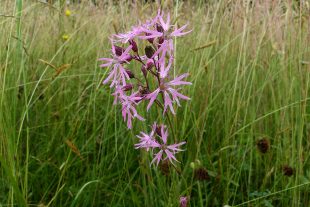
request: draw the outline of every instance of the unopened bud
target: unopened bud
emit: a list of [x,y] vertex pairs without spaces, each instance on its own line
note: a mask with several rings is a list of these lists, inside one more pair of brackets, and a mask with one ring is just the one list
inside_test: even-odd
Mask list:
[[115,49],[115,53],[117,56],[121,56],[122,54],[125,50],[124,48],[120,47],[115,45],[114,47]]
[[133,58],[133,56],[129,55],[126,59],[127,62],[130,62]]
[[132,71],[131,71],[127,69],[126,72],[129,77],[130,78],[134,78],[135,77]]
[[147,71],[144,65],[141,67],[141,70],[145,78],[147,75]]
[[158,24],[156,24],[156,28],[158,32],[164,32],[164,30],[162,26]]
[[[147,39],[152,45],[154,41],[154,38],[151,38]],[[146,33],[147,37],[148,36],[152,34]]]
[[164,42],[164,38],[162,37],[161,36],[158,40],[158,43],[161,44]]
[[162,137],[161,128],[161,127],[157,125],[155,130],[157,135],[161,137]]
[[146,69],[149,70],[153,67],[154,63],[152,62],[147,62],[146,65]]
[[134,52],[138,52],[138,48],[136,42],[133,40],[129,40],[130,45],[131,43],[132,49]]
[[133,89],[133,85],[132,84],[128,84],[126,85],[122,88],[124,92],[125,91],[129,91]]
[[150,46],[146,46],[145,49],[145,53],[148,58],[152,58],[153,54],[155,53],[154,49]]
[[139,89],[140,94],[143,95],[147,95],[149,92],[147,88],[141,87]]

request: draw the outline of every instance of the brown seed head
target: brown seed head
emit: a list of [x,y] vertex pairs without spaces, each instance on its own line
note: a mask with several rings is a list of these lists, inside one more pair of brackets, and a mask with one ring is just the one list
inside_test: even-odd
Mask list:
[[283,174],[286,176],[291,177],[294,173],[294,169],[291,167],[287,165],[286,165],[284,166],[283,167]]
[[201,168],[196,169],[194,172],[194,179],[201,181],[209,180],[210,178],[207,170],[206,169],[201,167]]
[[256,145],[257,145],[258,150],[262,153],[265,154],[267,151],[268,153],[268,151],[270,147],[270,143],[268,139],[264,138],[263,138],[259,140],[258,140]]

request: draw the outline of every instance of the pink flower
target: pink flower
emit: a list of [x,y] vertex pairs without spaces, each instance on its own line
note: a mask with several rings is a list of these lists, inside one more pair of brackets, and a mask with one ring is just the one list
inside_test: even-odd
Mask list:
[[179,201],[180,207],[187,207],[188,205],[187,206],[188,202],[188,198],[183,196],[181,197],[180,197]]
[[140,28],[139,26],[137,27],[133,27],[132,30],[126,33],[115,34],[114,37],[115,37],[114,42],[119,42],[126,43],[131,40],[133,39],[139,35],[143,32]]
[[173,80],[169,82],[164,83],[164,79],[161,79],[161,83],[160,87],[155,90],[151,93],[146,96],[146,98],[150,100],[150,101],[147,107],[147,111],[151,107],[155,100],[156,100],[159,93],[162,92],[164,97],[164,111],[165,113],[168,107],[173,114],[175,114],[172,103],[176,102],[178,106],[180,106],[179,99],[190,100],[190,98],[178,92],[178,89],[173,88],[174,86],[185,85],[191,85],[191,83],[182,80],[190,74],[186,73],[182,75],[177,77]]
[[[165,160],[168,159],[173,165],[175,160],[177,163],[178,161],[175,156],[175,154],[181,151],[184,151],[179,148],[180,146],[185,144],[187,142],[183,142],[176,144],[168,145],[167,142],[168,134],[168,130],[165,130],[166,126],[164,125],[157,125],[155,122],[152,127],[152,130],[150,134],[147,134],[143,132],[140,132],[141,136],[137,136],[140,140],[139,144],[135,144],[135,149],[141,148],[145,148],[148,152],[150,148],[154,154],[154,151],[158,151],[153,159],[151,163],[152,165],[155,161],[157,166],[161,160]],[[156,138],[156,134],[158,138],[157,140]]]
[[149,151],[150,148],[154,148],[156,144],[155,135],[157,125],[156,122],[155,122],[152,127],[152,132],[151,130],[150,134],[147,134],[143,132],[140,132],[140,137],[138,134],[137,136],[140,140],[141,141],[137,144],[135,144],[135,149],[144,148],[147,150],[145,151]]
[[[140,39],[144,39],[157,38],[161,37],[165,39],[170,39],[173,37],[177,37],[185,35],[191,32],[191,30],[186,32],[183,31],[187,28],[187,24],[183,26],[178,29],[173,25],[170,24],[170,14],[167,15],[167,19],[165,22],[164,18],[164,14],[163,11],[160,15],[160,11],[159,11],[157,16],[154,19],[154,23],[155,21],[156,28],[152,29],[143,27],[140,28],[140,31],[144,32],[145,34],[146,35],[138,36]],[[174,31],[170,32],[171,28],[175,28]]]
[[127,49],[124,49],[113,45],[113,40],[111,40],[112,44],[112,58],[101,58],[98,60],[105,61],[105,63],[101,64],[100,67],[112,67],[112,69],[109,74],[107,78],[103,81],[103,85],[104,84],[108,83],[112,78],[112,82],[110,86],[111,87],[116,86],[120,84],[124,86],[126,85],[126,79],[131,79],[123,66],[124,63],[128,63],[131,59],[132,58],[129,52],[132,48],[131,44]]
[[[162,44],[160,44],[158,49],[155,52],[152,58],[157,59],[158,59],[157,64],[157,66],[159,69],[160,78],[166,78],[169,72],[174,59],[172,51],[173,51],[173,44],[172,40],[164,40]],[[169,57],[167,67],[166,65],[166,61],[167,57]],[[159,56],[159,58],[156,57]]]
[[125,122],[127,121],[127,126],[130,130],[132,127],[132,119],[135,118],[139,119],[140,121],[144,121],[145,119],[138,114],[136,109],[135,107],[138,103],[138,101],[142,99],[141,98],[138,94],[140,92],[136,92],[132,94],[129,96],[126,95],[123,89],[119,86],[116,90],[112,95],[115,96],[114,104],[117,104],[115,103],[120,102],[122,106],[122,116]]
[[180,162],[176,159],[175,154],[181,151],[184,151],[179,148],[180,146],[185,144],[187,142],[181,142],[177,144],[167,145],[168,131],[169,130],[165,130],[166,126],[162,125],[160,125],[160,135],[161,143],[154,141],[156,142],[152,143],[153,149],[154,149],[158,148],[159,150],[156,154],[154,158],[151,163],[152,165],[155,161],[157,166],[161,160],[165,160],[168,159],[174,166],[174,161],[178,162]]

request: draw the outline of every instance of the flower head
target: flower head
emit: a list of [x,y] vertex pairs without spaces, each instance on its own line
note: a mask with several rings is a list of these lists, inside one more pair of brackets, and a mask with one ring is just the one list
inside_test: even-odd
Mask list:
[[108,77],[103,81],[103,85],[109,82],[110,81],[112,82],[110,86],[111,87],[119,85],[125,86],[126,84],[126,80],[130,79],[130,77],[128,73],[124,67],[123,64],[127,63],[131,60],[132,56],[129,53],[132,48],[131,44],[130,46],[129,46],[125,49],[114,45],[112,40],[111,39],[112,45],[112,58],[100,58],[99,60],[103,61],[105,62],[99,66],[102,67],[111,67],[112,69],[109,73]]
[[152,161],[151,160],[151,164],[156,163],[157,167],[161,160],[169,160],[173,165],[175,161],[178,162],[178,161],[175,156],[175,154],[181,151],[180,146],[184,145],[187,142],[182,142],[175,144],[168,145],[167,143],[168,135],[168,130],[167,130],[165,125],[157,125],[155,122],[152,127],[152,130],[150,134],[145,134],[147,133],[141,132],[141,136],[136,136],[140,139],[139,143],[135,145],[136,149],[141,148],[145,148],[148,152],[150,148],[151,149],[154,157]]
[[65,10],[65,14],[67,17],[71,16],[71,11],[68,9]]
[[69,35],[68,34],[64,34],[62,37],[63,40],[66,41],[69,39]]
[[188,202],[188,197],[184,196],[181,196],[179,200],[180,207],[187,207],[188,205],[187,206]]
[[180,106],[179,99],[190,100],[190,98],[178,92],[178,89],[173,88],[176,86],[185,85],[191,85],[191,83],[182,80],[190,74],[186,73],[182,75],[177,77],[171,81],[167,82],[163,79],[161,85],[155,90],[151,93],[145,97],[151,101],[149,103],[147,107],[148,111],[149,109],[157,98],[157,97],[160,92],[163,93],[164,99],[164,112],[166,112],[168,106],[170,110],[174,115],[175,113],[172,103],[176,102],[178,106]]
[[146,120],[141,116],[139,115],[135,107],[138,103],[139,100],[141,100],[141,97],[139,96],[138,95],[139,92],[132,93],[131,95],[127,96],[124,91],[124,88],[126,88],[126,86],[124,87],[117,87],[116,91],[112,94],[115,96],[114,104],[117,104],[115,103],[120,102],[122,106],[122,116],[125,122],[127,122],[127,126],[130,130],[132,127],[132,120],[133,118],[137,118],[138,120],[142,121]]

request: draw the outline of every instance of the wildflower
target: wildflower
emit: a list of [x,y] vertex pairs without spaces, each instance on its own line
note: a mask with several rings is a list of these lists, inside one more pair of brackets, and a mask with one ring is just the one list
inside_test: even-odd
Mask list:
[[150,100],[150,101],[147,107],[147,111],[149,109],[157,98],[158,95],[161,91],[164,95],[164,111],[165,113],[168,107],[169,107],[171,112],[175,115],[175,112],[173,108],[172,103],[176,102],[178,106],[180,106],[179,99],[190,100],[190,98],[178,92],[178,89],[174,89],[173,87],[175,86],[184,85],[191,85],[191,83],[182,80],[190,74],[186,73],[182,75],[177,77],[173,80],[165,83],[163,78],[161,81],[161,83],[159,87],[151,93],[146,96],[146,98]]
[[69,35],[68,34],[64,34],[62,37],[63,40],[66,41],[69,39]]
[[[173,45],[172,41],[164,41],[159,47],[157,51],[153,54],[152,58],[153,58],[157,57],[158,61],[157,62],[157,66],[159,70],[160,78],[166,78],[173,62],[174,57],[173,57],[172,53],[173,49]],[[166,67],[166,62],[167,56],[169,57],[167,66]]]
[[[180,106],[179,99],[189,100],[190,98],[180,93],[178,87],[182,85],[188,85],[192,84],[183,80],[189,74],[184,74],[177,77],[172,80],[170,78],[169,73],[174,61],[174,50],[173,41],[174,37],[183,36],[191,31],[185,31],[187,25],[178,28],[170,23],[170,18],[169,13],[164,21],[164,14],[159,10],[156,17],[134,27],[128,32],[124,33],[114,34],[110,40],[112,45],[111,54],[112,57],[98,59],[104,62],[99,66],[109,68],[108,75],[102,84],[110,83],[110,87],[113,88],[114,104],[121,104],[122,117],[127,124],[127,128],[132,128],[132,121],[136,118],[144,122],[144,118],[139,115],[136,108],[143,101],[148,100],[147,111],[157,99],[159,92],[163,95],[164,114],[168,109],[175,115],[173,104],[175,103]],[[175,154],[182,150],[179,148],[186,143],[184,142],[168,145],[168,131],[164,125],[157,125],[155,122],[150,133],[141,132],[138,136],[140,142],[134,145],[136,149],[144,149],[152,152],[153,156],[151,164],[156,163],[158,167],[159,161],[170,162],[173,164],[177,160]],[[151,43],[145,49],[143,55],[138,54],[140,53],[137,40],[141,41],[144,40]],[[133,65],[129,63],[133,60],[142,65],[135,71],[129,67]],[[154,91],[151,91],[150,84],[157,80],[158,85]],[[128,46],[118,46],[118,43],[126,44]],[[135,86],[139,89],[135,92]],[[143,79],[139,78],[143,75]]]
[[154,22],[156,26],[153,30],[142,26],[140,29],[141,32],[142,30],[145,34],[146,35],[138,36],[140,39],[144,39],[157,38],[161,37],[164,39],[172,39],[173,37],[177,37],[185,35],[191,32],[191,30],[186,32],[183,31],[187,28],[187,24],[177,29],[176,27],[174,31],[170,31],[173,26],[174,28],[174,26],[170,24],[170,14],[167,15],[167,19],[165,23],[164,18],[164,13],[160,14],[160,10],[155,18],[154,17],[153,24]]
[[101,64],[100,67],[112,67],[112,69],[109,74],[107,78],[103,81],[103,85],[104,84],[108,83],[112,78],[112,82],[110,86],[111,87],[116,86],[121,83],[124,87],[126,84],[126,80],[130,79],[130,77],[126,70],[123,66],[124,63],[129,63],[127,62],[131,60],[131,54],[130,56],[129,52],[132,48],[131,44],[128,48],[124,49],[123,49],[114,45],[112,41],[112,58],[101,58],[98,60],[105,61],[105,63]]
[[180,207],[187,207],[188,205],[188,198],[184,196],[180,197],[179,201]]
[[71,11],[68,9],[65,10],[65,14],[67,17],[71,16]]
[[[168,134],[168,130],[165,130],[166,126],[164,125],[160,125],[158,126],[155,122],[152,127],[152,130],[150,134],[148,134],[141,132],[141,136],[136,136],[140,139],[140,143],[139,143],[135,145],[136,149],[139,148],[144,148],[148,151],[150,149],[152,149],[153,154],[155,152],[153,151],[158,151],[151,162],[152,165],[155,161],[157,166],[161,160],[166,160],[168,159],[173,165],[175,160],[177,163],[178,161],[175,156],[175,154],[182,150],[179,147],[187,142],[181,142],[177,144],[168,145],[167,142]],[[160,137],[156,132],[156,128],[159,127],[160,129]],[[155,132],[158,138],[159,136],[159,141],[157,141],[155,137]]]
[[149,151],[150,148],[153,148],[157,146],[156,143],[155,136],[154,138],[155,134],[154,125],[156,128],[156,123],[154,123],[152,129],[152,130],[149,134],[143,133],[145,132],[140,132],[140,137],[138,134],[137,136],[140,140],[141,141],[137,144],[135,144],[135,149],[144,148],[147,150],[145,151]]
[[145,119],[137,113],[137,111],[135,107],[138,103],[137,100],[138,102],[141,98],[142,97],[138,96],[138,92],[133,93],[129,96],[128,96],[124,93],[124,89],[126,89],[126,85],[125,87],[118,87],[116,91],[111,95],[114,95],[115,97],[114,103],[115,105],[118,101],[121,103],[122,107],[122,116],[125,122],[127,121],[127,126],[130,130],[132,127],[132,119],[135,118],[136,118],[141,121],[144,121]]

